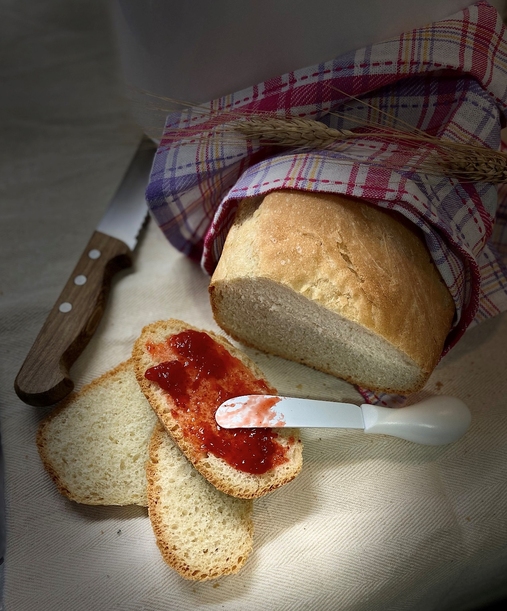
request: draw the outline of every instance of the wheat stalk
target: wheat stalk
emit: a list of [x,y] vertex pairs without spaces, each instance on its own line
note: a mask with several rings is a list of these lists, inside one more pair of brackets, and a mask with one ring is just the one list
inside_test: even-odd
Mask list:
[[[165,142],[178,142],[182,144],[195,139],[212,144],[230,142],[237,143],[239,138],[255,141],[260,145],[273,145],[291,148],[335,149],[356,139],[366,139],[392,142],[400,151],[415,150],[414,160],[401,166],[395,161],[389,162],[389,168],[397,170],[409,170],[440,176],[447,176],[465,182],[488,182],[498,184],[507,182],[507,154],[477,145],[460,143],[431,136],[385,111],[330,85],[329,88],[345,96],[343,102],[352,100],[371,108],[400,128],[362,121],[351,113],[328,112],[329,114],[356,124],[360,129],[355,131],[329,127],[320,121],[302,118],[279,118],[271,113],[217,108],[213,109],[174,99],[155,96],[165,111],[190,108],[205,119],[206,129],[199,123],[191,127],[177,128],[164,134]],[[366,164],[385,166],[385,160],[367,159]],[[346,159],[346,151],[342,156],[342,163],[356,163],[356,158]]]
[[433,171],[438,168],[447,176],[456,178],[464,182],[487,182],[495,184],[507,183],[507,154],[484,147],[451,143],[452,147],[445,144],[439,144],[439,150],[440,156],[431,162],[422,165],[422,170]]
[[441,174],[466,182],[488,182],[497,184],[507,182],[507,154],[480,146],[459,143],[430,136],[421,132],[412,133],[393,128],[382,128],[378,131],[361,133],[348,130],[331,128],[318,121],[300,118],[286,119],[279,118],[245,117],[233,124],[233,129],[250,140],[256,140],[261,144],[271,144],[296,148],[300,147],[327,148],[354,138],[391,140],[406,146],[414,147],[429,146],[434,154],[423,161],[416,169],[424,173]]

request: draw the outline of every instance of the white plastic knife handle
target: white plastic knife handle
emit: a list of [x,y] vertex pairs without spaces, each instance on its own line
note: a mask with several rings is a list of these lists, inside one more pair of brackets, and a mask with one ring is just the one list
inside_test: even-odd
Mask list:
[[364,432],[386,434],[414,442],[427,445],[440,445],[454,442],[465,433],[471,423],[471,415],[467,406],[460,399],[453,397],[435,396],[414,405],[398,409],[394,409],[365,404],[361,406],[365,425]]

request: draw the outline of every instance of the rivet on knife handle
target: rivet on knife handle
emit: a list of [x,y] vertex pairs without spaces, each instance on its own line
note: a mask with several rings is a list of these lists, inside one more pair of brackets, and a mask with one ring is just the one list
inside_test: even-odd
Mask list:
[[46,406],[54,404],[69,394],[74,386],[69,374],[69,369],[87,345],[102,317],[112,278],[116,272],[132,265],[132,253],[128,246],[121,241],[97,231],[95,231],[29,352],[15,380],[15,390],[20,399],[29,405],[38,406]]

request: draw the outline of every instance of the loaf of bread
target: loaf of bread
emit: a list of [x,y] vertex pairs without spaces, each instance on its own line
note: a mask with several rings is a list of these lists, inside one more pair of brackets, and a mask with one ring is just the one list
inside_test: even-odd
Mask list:
[[284,190],[271,193],[264,197],[245,199],[240,204],[235,221],[227,237],[222,254],[209,286],[210,300],[216,323],[230,336],[245,345],[307,365],[372,390],[408,394],[422,388],[440,358],[446,337],[451,328],[455,309],[453,300],[432,260],[421,232],[401,216],[353,198],[340,195],[311,193]]
[[134,374],[132,361],[128,360],[101,376],[72,395],[50,413],[38,426],[37,445],[42,462],[61,493],[76,502],[92,505],[136,505],[147,506],[147,492],[146,467],[149,443],[157,418],[140,389]]
[[252,515],[253,501],[231,497],[218,490],[198,473],[174,443],[162,426],[158,425],[154,431],[150,446],[150,461],[147,467],[149,514],[158,546],[165,561],[182,576],[187,579],[203,581],[234,573],[240,570],[248,558],[253,546],[253,524]]
[[220,491],[236,497],[249,499],[259,497],[289,482],[300,472],[302,465],[302,444],[296,430],[226,430],[219,427],[214,418],[215,411],[221,403],[229,398],[243,394],[263,394],[275,392],[256,365],[224,338],[211,332],[204,332],[181,321],[172,319],[153,323],[145,327],[135,345],[132,353],[138,382],[149,402],[170,435],[198,471]]

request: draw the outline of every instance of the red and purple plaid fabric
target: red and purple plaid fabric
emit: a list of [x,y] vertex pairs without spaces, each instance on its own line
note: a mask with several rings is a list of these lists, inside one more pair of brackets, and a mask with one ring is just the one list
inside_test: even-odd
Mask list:
[[358,138],[339,151],[289,150],[257,146],[239,139],[173,141],[174,130],[206,131],[218,121],[229,122],[232,113],[271,113],[281,117],[303,117],[317,119],[333,127],[353,129],[359,121],[389,126],[394,118],[433,135],[459,142],[471,142],[496,149],[501,147],[501,128],[507,117],[507,35],[498,12],[486,2],[480,2],[444,20],[309,68],[298,70],[203,105],[167,116],[166,130],[156,155],[147,195],[150,210],[170,242],[183,253],[200,262],[205,272],[212,274],[239,200],[278,189],[289,189],[341,193],[362,198],[378,206],[398,211],[422,229],[434,260],[455,301],[457,316],[445,350],[455,343],[467,327],[507,309],[507,273],[498,252],[506,252],[507,189],[487,183],[462,183],[453,179],[391,168],[403,166],[403,154],[395,144]]

